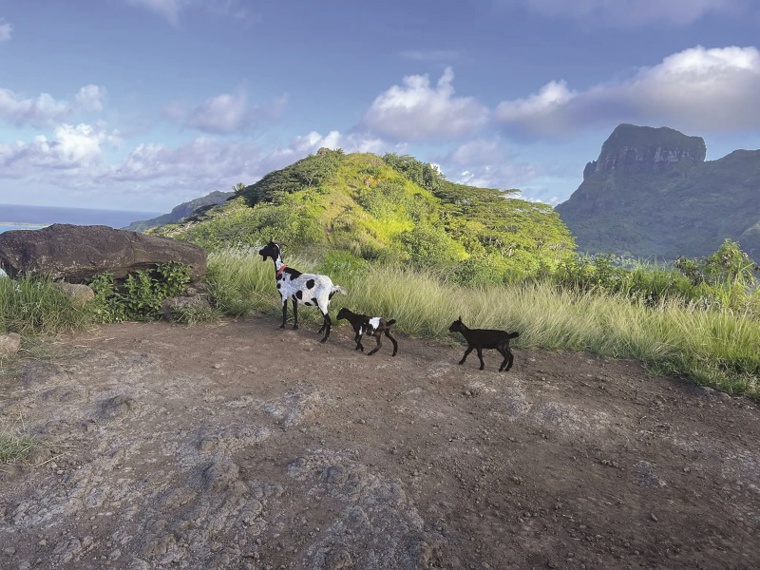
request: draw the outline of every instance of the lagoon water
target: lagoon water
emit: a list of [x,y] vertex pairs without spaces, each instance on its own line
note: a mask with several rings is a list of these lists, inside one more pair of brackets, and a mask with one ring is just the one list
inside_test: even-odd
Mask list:
[[150,219],[161,215],[161,213],[149,212],[76,208],[65,208],[42,206],[12,205],[0,204],[0,233],[11,230],[28,229],[34,230],[56,223],[66,223],[78,225],[105,225],[119,229],[127,226],[133,222]]

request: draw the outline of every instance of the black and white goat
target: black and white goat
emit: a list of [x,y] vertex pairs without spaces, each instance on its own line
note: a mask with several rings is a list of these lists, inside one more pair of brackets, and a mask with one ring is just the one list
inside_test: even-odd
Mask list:
[[292,300],[294,320],[293,328],[298,329],[297,307],[299,303],[308,306],[315,306],[319,308],[323,316],[324,322],[318,333],[326,332],[321,342],[325,343],[331,332],[331,319],[329,313],[329,304],[332,297],[336,292],[347,294],[346,289],[340,286],[334,285],[329,276],[317,274],[306,274],[289,267],[283,262],[280,251],[281,247],[278,243],[271,241],[258,252],[265,262],[269,257],[273,260],[275,268],[276,286],[282,298],[282,312],[283,318],[281,328],[285,327],[287,316],[287,305],[288,299]]
[[396,323],[396,319],[386,320],[380,317],[371,317],[364,315],[355,313],[346,308],[341,308],[337,316],[338,320],[345,319],[350,322],[356,334],[354,340],[357,342],[355,350],[360,350],[364,353],[364,348],[361,342],[362,336],[365,334],[376,337],[377,346],[367,354],[372,355],[378,351],[382,346],[382,342],[381,338],[383,334],[389,338],[393,345],[393,351],[392,356],[396,356],[398,349],[398,344],[396,340],[390,333],[390,326]]
[[476,348],[480,363],[480,370],[484,370],[484,363],[482,355],[482,349],[495,349],[505,357],[499,369],[500,372],[504,370],[509,371],[513,363],[514,357],[509,347],[509,340],[520,336],[518,332],[509,333],[505,331],[484,329],[470,329],[464,325],[460,316],[458,320],[452,323],[449,328],[449,332],[460,332],[468,342],[468,346],[459,364],[464,364],[467,356]]

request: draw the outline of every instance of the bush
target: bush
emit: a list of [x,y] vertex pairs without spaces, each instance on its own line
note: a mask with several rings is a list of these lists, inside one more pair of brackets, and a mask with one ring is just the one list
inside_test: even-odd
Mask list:
[[103,323],[112,323],[126,320],[147,321],[159,319],[161,315],[161,305],[165,299],[182,295],[189,281],[190,269],[186,264],[178,262],[167,262],[156,266],[155,270],[141,270],[129,275],[123,283],[117,283],[111,273],[98,274],[88,283],[95,293],[95,298],[92,309],[97,321]]

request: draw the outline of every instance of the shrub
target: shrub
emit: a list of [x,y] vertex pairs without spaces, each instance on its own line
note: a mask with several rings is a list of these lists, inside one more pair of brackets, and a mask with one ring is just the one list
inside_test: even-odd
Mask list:
[[186,264],[178,262],[169,262],[156,265],[155,270],[143,270],[132,273],[121,283],[117,283],[112,273],[97,274],[89,283],[96,295],[92,308],[96,320],[102,323],[112,323],[126,320],[147,321],[158,319],[161,315],[161,305],[165,299],[182,295],[189,281],[190,269]]

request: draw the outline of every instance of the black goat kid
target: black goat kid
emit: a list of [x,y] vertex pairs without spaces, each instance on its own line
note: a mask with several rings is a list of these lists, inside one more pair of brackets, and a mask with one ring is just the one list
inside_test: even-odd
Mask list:
[[495,349],[505,357],[499,369],[500,372],[504,370],[509,371],[513,363],[514,357],[509,347],[509,340],[519,336],[518,332],[509,333],[505,331],[498,330],[478,329],[470,329],[464,325],[460,316],[458,320],[452,323],[448,330],[451,332],[460,332],[468,342],[468,346],[459,364],[464,364],[468,355],[476,348],[480,363],[480,370],[484,370],[484,363],[482,355],[482,349]]
[[365,351],[361,341],[363,334],[374,336],[377,342],[377,346],[367,354],[372,355],[380,349],[382,345],[381,335],[384,334],[390,339],[393,345],[393,351],[392,356],[397,355],[398,345],[396,340],[390,333],[390,326],[396,323],[396,319],[386,320],[379,317],[370,317],[365,315],[354,313],[346,308],[341,308],[337,316],[337,320],[347,319],[351,324],[356,334],[354,339],[357,344],[355,350]]
[[319,308],[323,316],[324,322],[318,333],[326,332],[321,342],[325,343],[331,332],[331,321],[329,313],[329,304],[332,297],[336,292],[347,294],[346,289],[340,286],[334,285],[328,276],[317,274],[306,274],[289,267],[283,262],[280,252],[280,244],[270,241],[267,245],[260,249],[259,253],[265,262],[269,257],[273,260],[275,269],[276,285],[282,300],[282,314],[283,318],[281,328],[285,327],[287,316],[287,301],[291,298],[293,309],[294,323],[293,328],[298,329],[298,317],[297,308],[299,303],[308,306],[315,306]]

